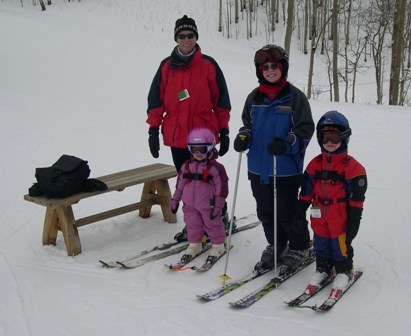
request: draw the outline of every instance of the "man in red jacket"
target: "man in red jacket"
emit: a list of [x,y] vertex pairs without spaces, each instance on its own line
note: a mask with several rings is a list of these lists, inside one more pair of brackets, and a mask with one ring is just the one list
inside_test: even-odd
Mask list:
[[[218,155],[223,156],[229,149],[229,124],[231,105],[228,90],[224,76],[216,61],[211,57],[201,53],[201,49],[197,42],[199,36],[195,20],[185,15],[176,21],[174,32],[174,38],[177,43],[170,56],[166,58],[161,62],[152,82],[148,97],[147,122],[150,126],[148,139],[150,151],[154,158],[158,158],[160,149],[159,134],[160,126],[164,144],[170,147],[175,167],[178,172],[183,163],[191,157],[186,145],[189,132],[194,128],[203,127],[210,129],[214,134],[217,144],[220,143]],[[227,222],[226,205],[223,214]]]

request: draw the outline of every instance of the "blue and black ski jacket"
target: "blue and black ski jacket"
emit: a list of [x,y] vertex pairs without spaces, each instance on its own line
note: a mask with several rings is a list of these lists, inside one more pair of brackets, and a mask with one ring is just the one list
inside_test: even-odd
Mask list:
[[304,93],[288,82],[275,100],[270,101],[257,87],[248,96],[246,100],[242,115],[243,126],[240,131],[247,130],[251,135],[251,142],[248,153],[248,169],[249,177],[254,179],[258,177],[261,184],[269,184],[273,174],[273,156],[268,153],[267,146],[274,138],[285,138],[289,135],[295,135],[288,138],[295,139],[292,143],[287,143],[287,152],[283,155],[277,156],[277,174],[280,184],[288,179],[293,180],[297,177],[299,181],[303,172],[305,151],[314,132],[315,126],[312,117],[310,105]]

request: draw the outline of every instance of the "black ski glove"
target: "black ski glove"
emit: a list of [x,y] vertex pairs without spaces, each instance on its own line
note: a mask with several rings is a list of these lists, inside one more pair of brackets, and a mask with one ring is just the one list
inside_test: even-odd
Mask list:
[[361,221],[363,208],[353,207],[350,206],[348,209],[348,218],[346,228],[346,244],[350,247],[353,240],[356,236],[359,230],[360,223]]
[[308,226],[308,222],[306,219],[306,212],[311,203],[306,201],[300,200],[298,200],[294,211],[294,216],[292,224],[292,229],[296,234],[300,234],[304,233]]
[[234,150],[238,152],[242,152],[246,150],[250,147],[251,141],[251,135],[249,131],[247,130],[241,130],[237,135],[234,141]]
[[293,144],[296,140],[296,136],[292,134],[288,134],[285,138],[273,138],[273,139],[267,146],[267,150],[269,154],[274,155],[276,156],[285,154],[287,151],[287,147]]
[[229,148],[230,139],[229,138],[229,130],[227,129],[220,129],[219,132],[220,141],[220,145],[219,156],[223,156],[224,155],[228,152]]
[[148,132],[149,136],[148,140],[150,151],[152,155],[154,158],[158,158],[159,156],[159,129],[157,128],[150,128]]

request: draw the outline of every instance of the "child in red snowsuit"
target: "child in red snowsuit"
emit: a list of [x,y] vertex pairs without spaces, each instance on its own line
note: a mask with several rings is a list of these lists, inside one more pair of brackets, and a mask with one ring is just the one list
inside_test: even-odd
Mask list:
[[184,219],[187,230],[187,237],[189,245],[182,258],[186,262],[202,251],[202,239],[206,232],[211,241],[212,247],[208,258],[215,258],[224,252],[225,232],[224,226],[221,215],[228,192],[228,178],[224,166],[216,162],[217,154],[215,147],[215,139],[213,134],[208,128],[196,128],[190,132],[187,142],[188,148],[191,154],[191,158],[182,165],[177,180],[176,189],[171,202],[171,212],[176,213],[181,199],[184,203],[183,207]]
[[352,242],[359,230],[367,186],[367,180],[365,168],[355,159],[347,153],[349,140],[351,133],[348,121],[345,116],[336,111],[329,111],[321,117],[316,127],[317,137],[322,153],[309,163],[304,173],[304,182],[301,190],[293,224],[294,230],[299,230],[307,225],[306,216],[306,210],[312,205],[310,218],[314,236],[314,249],[316,253],[316,271],[307,290],[312,289],[330,275],[333,267],[335,268],[336,276],[333,283],[333,290],[345,289],[352,275],[353,263],[353,254]]

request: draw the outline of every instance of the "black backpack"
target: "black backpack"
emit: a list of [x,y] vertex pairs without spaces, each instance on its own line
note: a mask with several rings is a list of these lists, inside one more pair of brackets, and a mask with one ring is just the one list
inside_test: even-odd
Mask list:
[[[90,174],[90,169],[87,161],[81,159],[74,156],[66,155],[62,155],[51,167],[41,168],[36,168],[35,176],[38,181],[29,190],[30,196],[39,196],[44,194],[48,198],[63,198],[81,191],[90,191],[90,184],[86,182]],[[93,185],[91,188],[95,190],[106,190],[107,186],[104,184],[99,186]],[[96,179],[89,179],[94,181]]]

